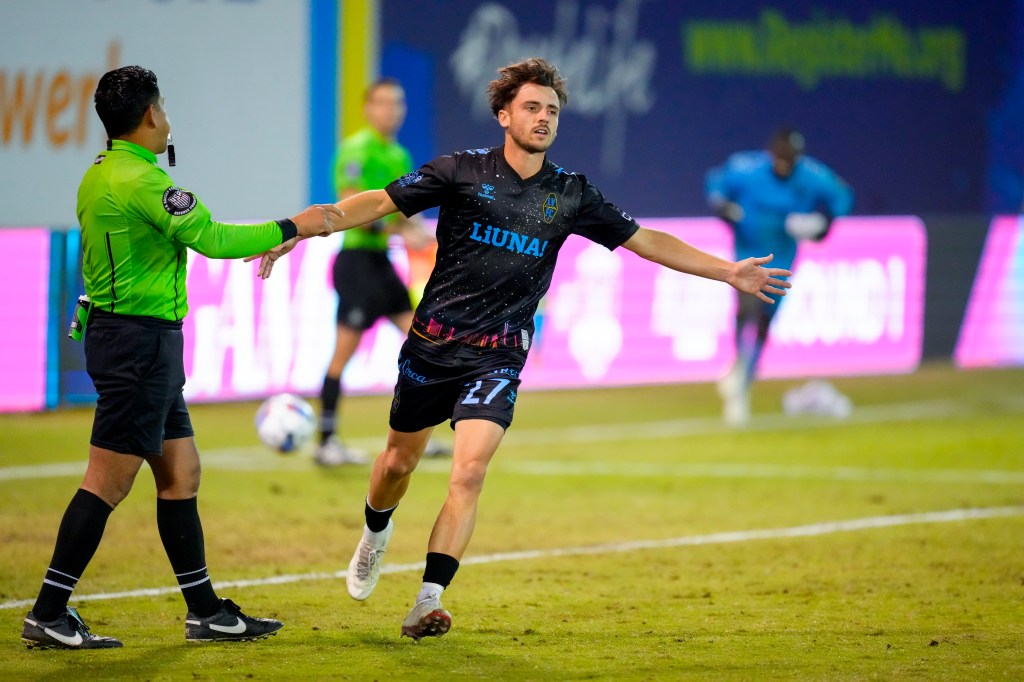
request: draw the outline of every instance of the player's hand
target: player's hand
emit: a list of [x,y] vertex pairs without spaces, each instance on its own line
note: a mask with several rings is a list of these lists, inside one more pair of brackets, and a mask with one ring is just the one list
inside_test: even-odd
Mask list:
[[786,294],[785,289],[791,288],[791,283],[777,278],[784,277],[789,277],[793,274],[788,270],[777,268],[765,268],[760,266],[769,263],[773,258],[773,254],[763,257],[754,257],[745,259],[734,264],[733,269],[726,281],[737,290],[754,295],[764,302],[774,304],[774,300],[769,297],[768,293],[781,296]]
[[243,259],[244,262],[250,262],[260,257],[260,263],[256,274],[262,279],[266,279],[270,276],[275,261],[292,250],[304,237],[295,237],[261,254],[256,254]]
[[299,214],[291,218],[297,229],[300,237],[326,236],[343,229],[343,219],[345,214],[334,204],[314,204],[304,210]]

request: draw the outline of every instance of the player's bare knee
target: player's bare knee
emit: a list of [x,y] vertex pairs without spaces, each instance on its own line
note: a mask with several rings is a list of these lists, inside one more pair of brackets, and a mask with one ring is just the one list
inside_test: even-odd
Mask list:
[[157,486],[157,496],[162,499],[190,499],[198,495],[199,485],[199,477],[193,478],[186,478],[176,479]]
[[478,465],[472,465],[468,466],[456,467],[451,472],[449,483],[449,489],[453,494],[472,495],[479,495],[482,490],[486,474],[486,466]]
[[384,476],[390,479],[400,479],[409,476],[416,468],[421,453],[417,453],[403,448],[393,447],[388,447],[381,456],[380,460]]
[[127,496],[131,489],[132,485],[131,480],[126,483],[119,481],[105,481],[98,483],[91,483],[87,481],[81,487],[85,490],[94,494],[102,500],[112,508],[116,508]]

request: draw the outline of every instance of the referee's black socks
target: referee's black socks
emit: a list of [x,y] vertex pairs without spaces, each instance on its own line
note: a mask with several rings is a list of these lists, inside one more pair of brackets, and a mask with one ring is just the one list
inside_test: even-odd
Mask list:
[[97,549],[103,534],[106,522],[113,508],[96,495],[80,488],[73,497],[66,510],[59,528],[52,558],[37,599],[32,609],[34,615],[41,621],[52,621],[64,613],[69,599],[78,581]]
[[182,500],[170,500],[157,498],[157,522],[160,536],[190,613],[202,618],[213,615],[220,607],[220,602],[213,589],[208,573],[205,558],[204,537],[197,507],[197,498]]

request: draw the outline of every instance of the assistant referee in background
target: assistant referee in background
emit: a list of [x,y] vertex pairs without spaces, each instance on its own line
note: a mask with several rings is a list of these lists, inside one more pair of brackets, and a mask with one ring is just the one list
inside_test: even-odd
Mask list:
[[55,549],[36,602],[24,621],[22,640],[30,648],[87,649],[121,647],[117,638],[94,635],[67,601],[100,543],[109,514],[127,495],[144,460],[150,465],[157,488],[157,522],[160,536],[187,605],[186,641],[247,640],[270,636],[283,626],[279,620],[248,617],[230,600],[217,598],[207,571],[203,534],[197,506],[201,464],[183,394],[184,374],[182,321],[188,311],[185,283],[188,247],[210,258],[237,258],[259,253],[295,238],[333,233],[342,215],[333,205],[309,207],[293,218],[248,225],[218,223],[195,194],[178,187],[157,164],[157,155],[166,152],[171,128],[154,73],[135,65],[107,72],[98,82],[94,105],[110,139],[107,150],[96,157],[79,187],[77,213],[82,230],[84,283],[92,307],[85,337],[86,367],[98,393],[85,478],[66,510],[58,532]]

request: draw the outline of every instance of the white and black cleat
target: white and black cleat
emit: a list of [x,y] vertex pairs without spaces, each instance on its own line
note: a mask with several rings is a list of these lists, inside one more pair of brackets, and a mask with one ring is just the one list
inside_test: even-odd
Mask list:
[[246,641],[265,638],[273,635],[283,627],[283,623],[277,620],[264,618],[256,618],[245,615],[237,605],[229,599],[222,599],[220,609],[212,616],[201,618],[191,612],[187,614],[185,624],[185,637],[188,642]]
[[22,637],[22,641],[28,649],[102,649],[123,647],[122,642],[112,637],[93,635],[74,607],[67,607],[66,612],[53,621],[40,621],[31,611],[25,616]]

